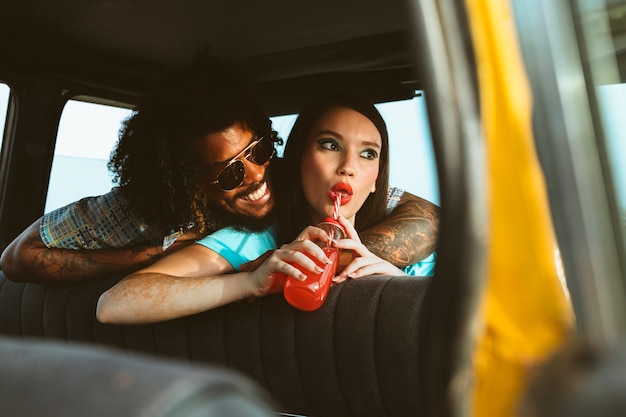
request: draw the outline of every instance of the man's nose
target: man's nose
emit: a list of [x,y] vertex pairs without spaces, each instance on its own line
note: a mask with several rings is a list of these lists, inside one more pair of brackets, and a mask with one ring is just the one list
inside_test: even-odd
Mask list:
[[251,184],[253,183],[262,181],[265,177],[266,168],[270,165],[267,163],[263,165],[258,165],[254,163],[247,159],[244,161],[245,167],[245,183]]

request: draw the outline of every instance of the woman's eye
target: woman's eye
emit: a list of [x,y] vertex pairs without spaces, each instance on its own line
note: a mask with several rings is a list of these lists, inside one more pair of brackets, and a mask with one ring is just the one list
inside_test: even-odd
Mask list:
[[361,152],[361,156],[367,159],[371,159],[370,160],[378,158],[378,152],[372,149],[368,149]]
[[320,139],[317,141],[321,148],[335,151],[340,150],[340,148],[337,142],[333,139]]

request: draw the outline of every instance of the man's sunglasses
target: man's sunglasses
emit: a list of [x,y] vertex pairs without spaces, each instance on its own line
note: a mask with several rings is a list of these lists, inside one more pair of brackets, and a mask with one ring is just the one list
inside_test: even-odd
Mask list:
[[275,152],[274,144],[277,140],[276,136],[273,134],[266,137],[262,137],[251,143],[243,150],[232,159],[228,163],[217,175],[216,179],[211,182],[211,184],[216,184],[224,191],[229,191],[234,189],[243,183],[245,176],[245,168],[243,160],[248,159],[258,165],[264,165],[274,156]]

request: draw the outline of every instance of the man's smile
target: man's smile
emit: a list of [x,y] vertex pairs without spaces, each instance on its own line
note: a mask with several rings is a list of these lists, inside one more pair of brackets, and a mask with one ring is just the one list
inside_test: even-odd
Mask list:
[[264,181],[261,186],[256,189],[256,190],[245,195],[240,196],[241,199],[249,201],[254,202],[260,199],[267,193],[268,189],[267,182]]

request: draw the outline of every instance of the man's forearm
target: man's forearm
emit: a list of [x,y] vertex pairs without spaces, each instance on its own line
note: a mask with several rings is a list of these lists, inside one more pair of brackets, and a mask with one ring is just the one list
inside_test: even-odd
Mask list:
[[58,285],[77,283],[102,279],[118,275],[127,274],[151,263],[160,257],[157,248],[147,248],[128,250],[82,250],[29,248],[16,255],[9,264],[3,261],[3,271],[10,280],[21,282],[29,282]]
[[[108,278],[118,275],[125,275],[150,264],[160,257],[155,247],[146,249],[126,250],[101,250],[95,251],[85,250],[49,249],[35,253],[29,260],[16,280],[49,284],[71,284]],[[14,278],[7,274],[10,279]]]
[[402,267],[416,263],[430,255],[436,248],[439,226],[439,207],[423,199],[409,193],[405,193],[394,211],[383,221],[367,230],[360,233],[360,238],[367,248],[374,254],[398,267]]
[[[152,263],[164,255],[161,247],[136,248],[130,249],[90,250],[79,250],[48,248],[44,245],[39,236],[37,221],[11,243],[2,254],[2,269],[6,276],[13,281],[52,284],[69,284],[96,280],[129,273]],[[172,248],[168,249],[168,253],[193,242],[177,242]]]

